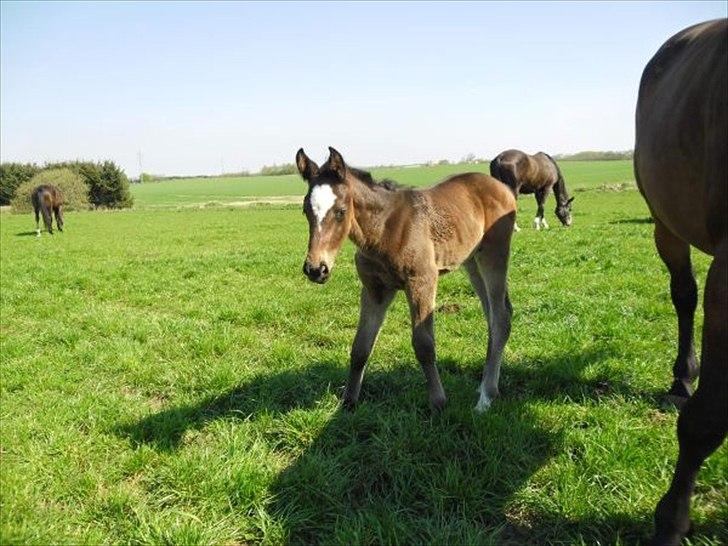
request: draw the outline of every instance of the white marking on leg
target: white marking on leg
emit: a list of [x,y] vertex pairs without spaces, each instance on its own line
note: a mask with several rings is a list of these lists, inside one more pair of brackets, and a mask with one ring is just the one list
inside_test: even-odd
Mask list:
[[535,217],[534,220],[533,224],[535,229],[540,230],[541,224],[541,220],[539,217]]
[[317,219],[318,227],[320,231],[321,225],[327,213],[333,206],[337,197],[329,184],[320,184],[313,188],[310,195],[310,202],[312,210]]
[[548,229],[549,227],[549,226],[546,221],[544,217],[541,221],[541,224],[544,229]]
[[41,232],[40,228],[37,228],[36,231],[36,235],[37,237],[41,237]]
[[479,399],[475,407],[475,412],[482,413],[486,411],[490,408],[492,401],[486,393],[484,383],[481,382],[479,389],[480,395]]
[[522,229],[516,224],[518,223],[514,223],[514,232],[518,232]]

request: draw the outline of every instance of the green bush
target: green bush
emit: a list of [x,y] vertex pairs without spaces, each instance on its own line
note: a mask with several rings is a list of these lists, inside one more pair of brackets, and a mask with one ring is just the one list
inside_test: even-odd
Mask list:
[[41,167],[34,164],[12,163],[2,163],[0,166],[0,205],[9,205],[15,193],[17,187],[29,180],[41,170]]
[[49,164],[45,168],[67,168],[79,174],[84,180],[88,188],[89,201],[94,207],[113,208],[127,208],[132,206],[133,200],[130,191],[128,178],[122,170],[112,161],[106,161],[102,163],[84,162],[77,161]]
[[83,210],[89,208],[88,187],[81,176],[68,168],[48,169],[42,171],[29,180],[25,181],[16,188],[15,194],[11,202],[13,212],[29,212],[33,211],[31,199],[32,192],[40,185],[48,184],[56,186],[62,192],[64,210]]

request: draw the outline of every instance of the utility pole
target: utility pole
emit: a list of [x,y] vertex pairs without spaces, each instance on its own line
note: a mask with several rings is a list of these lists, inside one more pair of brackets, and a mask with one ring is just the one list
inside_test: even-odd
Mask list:
[[142,163],[142,154],[141,150],[138,150],[137,156],[139,169],[139,178],[140,184],[143,180],[142,179],[143,170]]

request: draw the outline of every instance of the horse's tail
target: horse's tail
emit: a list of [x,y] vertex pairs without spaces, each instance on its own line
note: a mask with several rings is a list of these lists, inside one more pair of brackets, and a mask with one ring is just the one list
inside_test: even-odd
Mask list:
[[490,162],[490,172],[491,176],[497,179],[509,187],[515,196],[518,197],[518,184],[514,172],[513,166],[509,163],[502,163],[500,158],[498,156]]
[[45,226],[49,233],[53,233],[52,220],[52,196],[49,191],[43,188],[39,188],[33,195],[33,204],[36,211],[36,216],[37,216],[39,208],[42,215]]

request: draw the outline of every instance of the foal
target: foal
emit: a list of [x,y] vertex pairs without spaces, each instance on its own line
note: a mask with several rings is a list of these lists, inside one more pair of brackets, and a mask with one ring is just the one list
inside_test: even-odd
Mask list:
[[534,228],[539,229],[549,227],[544,217],[544,202],[553,188],[557,204],[555,214],[564,226],[570,226],[572,221],[571,212],[574,196],[569,198],[563,176],[558,166],[551,156],[542,152],[532,155],[527,154],[519,150],[506,150],[490,162],[490,174],[510,187],[516,196],[520,193],[534,193],[538,207],[537,214],[534,220]]
[[63,232],[63,214],[62,210],[63,200],[63,196],[60,190],[56,186],[50,185],[40,185],[32,192],[31,199],[34,210],[36,222],[36,231],[37,237],[41,237],[41,232],[39,224],[41,213],[46,228],[49,233],[53,234],[52,214],[55,214],[56,224],[59,231]]
[[376,183],[369,173],[347,166],[339,152],[329,147],[330,157],[320,168],[300,149],[296,156],[296,164],[309,189],[304,201],[304,211],[309,223],[308,251],[303,270],[311,281],[323,284],[330,277],[335,258],[347,235],[357,247],[355,262],[362,285],[360,317],[350,356],[350,371],[343,402],[346,407],[353,408],[358,401],[365,366],[388,308],[398,290],[405,290],[410,310],[413,348],[426,378],[430,404],[437,410],[444,406],[446,398],[436,366],[434,327],[434,312],[438,276],[463,265],[480,300],[489,325],[487,357],[476,410],[485,412],[497,395],[501,356],[510,333],[512,312],[507,290],[507,272],[516,206],[515,198],[505,185],[482,173],[457,174],[426,190],[395,189],[389,183]]

